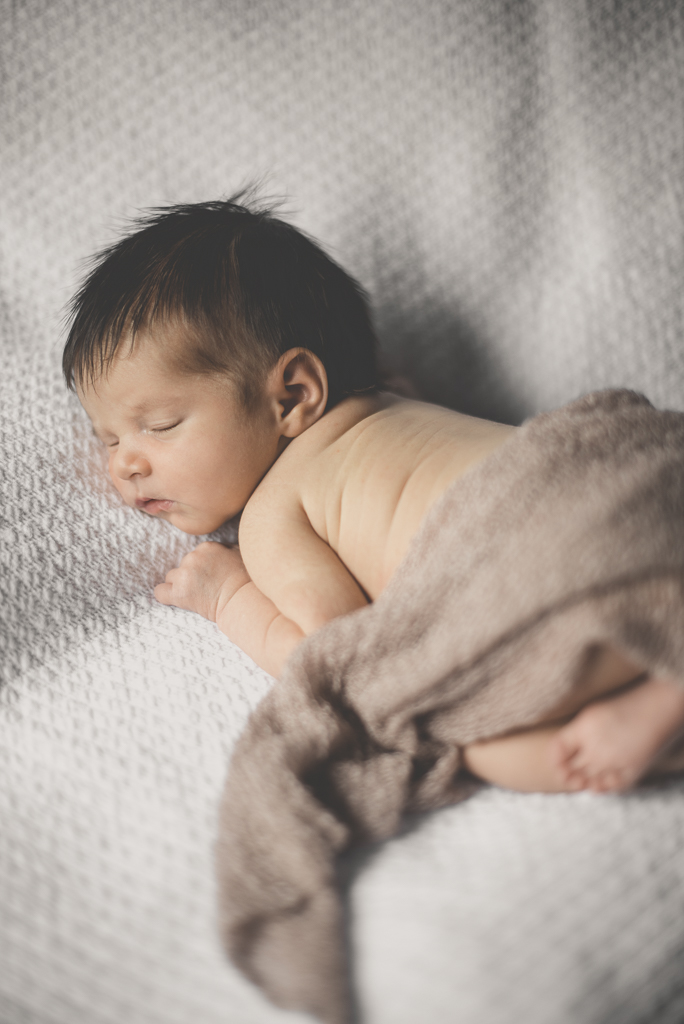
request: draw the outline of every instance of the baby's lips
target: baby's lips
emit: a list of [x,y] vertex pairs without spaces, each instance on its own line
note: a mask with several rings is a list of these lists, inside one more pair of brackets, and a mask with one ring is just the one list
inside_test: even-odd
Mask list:
[[140,498],[136,498],[135,503],[137,507],[151,513],[162,511],[169,511],[173,504],[173,500],[168,499]]

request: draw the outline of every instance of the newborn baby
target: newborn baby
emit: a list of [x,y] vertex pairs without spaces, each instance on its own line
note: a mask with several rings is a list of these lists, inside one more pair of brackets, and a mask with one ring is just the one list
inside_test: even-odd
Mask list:
[[[155,590],[157,600],[205,615],[267,671],[277,676],[297,643],[325,623],[373,601],[384,589],[431,506],[454,480],[505,442],[514,429],[380,391],[375,358],[375,340],[364,296],[355,282],[310,239],[266,210],[236,200],[165,209],[138,223],[136,230],[101,255],[74,302],[63,368],[109,454],[109,474],[126,503],[194,535],[208,534],[242,511],[238,548],[203,542]],[[684,724],[684,689],[668,679],[650,677],[615,650],[603,649],[567,700],[534,728],[472,744],[464,750],[465,765],[482,779],[519,790],[623,790],[637,781]]]

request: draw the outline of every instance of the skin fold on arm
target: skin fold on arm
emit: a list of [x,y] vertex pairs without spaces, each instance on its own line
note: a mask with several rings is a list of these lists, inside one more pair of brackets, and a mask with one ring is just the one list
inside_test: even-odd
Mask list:
[[[160,602],[196,611],[215,622],[221,631],[270,674],[279,677],[285,663],[298,643],[328,621],[365,605],[367,600],[360,587],[328,546],[302,523],[290,523],[290,529],[281,529],[260,546],[260,557],[255,560],[259,568],[278,559],[282,570],[267,573],[270,583],[269,590],[275,600],[265,594],[248,575],[240,551],[212,542],[202,543],[185,557],[179,567],[168,572],[165,582],[155,587],[155,596]],[[296,575],[287,571],[289,566],[296,566]]]

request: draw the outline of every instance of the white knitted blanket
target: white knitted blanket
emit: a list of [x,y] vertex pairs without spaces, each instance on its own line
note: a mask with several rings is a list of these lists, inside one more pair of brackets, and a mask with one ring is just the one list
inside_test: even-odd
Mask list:
[[[406,0],[63,0],[0,0],[0,545],[0,1024],[265,1024],[305,1018],[274,1009],[223,960],[217,935],[212,854],[218,801],[232,744],[271,681],[204,619],[153,604],[151,587],[196,541],[120,505],[84,416],[59,379],[60,315],[90,251],[112,239],[125,218],[143,206],[218,197],[261,175],[268,191],[290,195],[294,221],[321,239],[370,291],[385,351],[398,371],[411,374],[427,397],[511,421],[604,385],[635,387],[661,406],[684,408],[684,290],[684,11],[670,0],[525,0],[456,0],[428,5]],[[486,788],[466,804],[410,821],[401,838],[344,861],[360,1018],[366,1024],[678,1024],[684,1017],[684,785],[677,781],[621,797],[524,797]]]

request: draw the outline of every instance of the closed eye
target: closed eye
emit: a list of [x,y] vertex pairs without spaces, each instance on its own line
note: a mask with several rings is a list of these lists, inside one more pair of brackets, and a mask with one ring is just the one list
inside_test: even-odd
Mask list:
[[163,433],[167,432],[173,429],[179,425],[181,421],[178,421],[174,423],[164,427],[152,428],[151,432],[156,434]]

